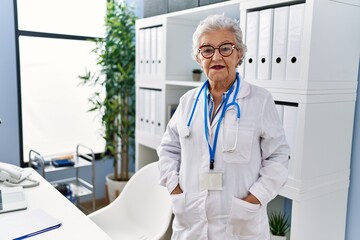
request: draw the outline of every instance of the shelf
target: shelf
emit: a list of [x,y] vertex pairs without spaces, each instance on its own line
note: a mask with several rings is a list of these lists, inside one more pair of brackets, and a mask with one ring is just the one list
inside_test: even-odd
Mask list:
[[164,19],[164,18],[168,19],[180,19],[183,21],[187,21],[198,22],[206,17],[211,14],[222,14],[224,11],[229,16],[233,18],[239,18],[239,0],[230,0],[232,1],[227,1],[198,7],[169,13],[151,17],[145,18],[137,22],[148,22],[150,23],[157,22],[153,20]]
[[169,86],[179,86],[194,87],[198,87],[202,85],[203,83],[203,82],[187,81],[166,81],[165,84]]
[[52,165],[49,165],[45,166],[45,173],[47,173],[59,171],[68,170],[72,169],[85,167],[93,165],[92,164],[92,163],[84,159],[80,158],[77,160],[75,160],[75,164],[74,166],[62,167],[56,167]]
[[152,80],[151,81],[149,80],[137,80],[136,82],[136,86],[139,87],[143,88],[156,89],[162,89],[164,86],[165,82],[160,80],[154,80],[156,81]]
[[78,180],[74,177],[72,178],[63,179],[59,180],[50,182],[51,184],[55,186],[58,184],[69,184],[72,191],[75,195],[77,197],[81,197],[91,195],[92,193],[93,186],[82,179],[80,177]]
[[160,145],[162,136],[155,136],[149,133],[140,131],[136,131],[136,139],[137,143],[138,143],[150,148],[155,149]]
[[350,169],[342,171],[335,173],[322,176],[315,179],[307,180],[297,180],[293,178],[289,177],[289,178],[286,184],[282,189],[280,193],[281,196],[297,201],[303,201],[311,199],[328,194],[335,191],[349,187],[349,181]]
[[357,83],[356,81],[312,81],[308,82],[300,81],[288,81],[270,80],[272,79],[264,80],[253,80],[244,78],[244,80],[252,84],[262,87],[270,89],[277,89],[285,91],[289,91],[296,92],[300,94],[322,94],[326,93],[330,94],[347,93],[356,93]]
[[303,3],[306,1],[304,0],[269,0],[265,1],[261,0],[240,0],[240,9],[258,9],[256,10],[260,9],[272,7],[278,7],[286,5],[291,5],[296,4]]

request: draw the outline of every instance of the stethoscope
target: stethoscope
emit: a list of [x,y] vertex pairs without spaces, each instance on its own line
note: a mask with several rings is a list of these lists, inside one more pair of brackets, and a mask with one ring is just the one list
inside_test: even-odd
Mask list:
[[208,145],[210,156],[210,169],[212,170],[214,167],[215,155],[220,124],[223,124],[223,118],[224,120],[226,110],[231,106],[235,106],[237,112],[236,117],[237,115],[237,126],[236,135],[235,139],[234,146],[227,150],[224,149],[224,145],[222,144],[223,151],[233,152],[236,148],[238,136],[238,130],[240,117],[240,113],[241,113],[239,104],[235,101],[238,94],[240,87],[240,80],[239,75],[240,74],[236,73],[236,82],[235,93],[232,102],[228,103],[229,98],[234,89],[234,85],[231,86],[226,96],[222,101],[223,107],[219,120],[218,120],[216,128],[212,146],[211,146],[209,142],[208,125],[208,116],[207,91],[204,90],[209,86],[209,80],[205,81],[198,93],[191,111],[191,113],[185,128],[181,130],[180,135],[186,138],[190,136],[191,131],[190,127],[201,93],[204,92],[204,132]]

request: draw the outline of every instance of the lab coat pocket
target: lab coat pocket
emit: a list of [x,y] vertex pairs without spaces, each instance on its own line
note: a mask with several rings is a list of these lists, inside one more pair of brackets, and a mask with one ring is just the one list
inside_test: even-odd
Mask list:
[[203,216],[202,216],[205,212],[205,197],[204,193],[196,194],[190,194],[185,192],[180,194],[171,195],[173,212],[175,216],[173,224],[174,231],[180,231],[184,229],[199,223]]
[[222,148],[223,156],[224,161],[230,163],[246,163],[250,161],[253,142],[254,136],[254,130],[250,129],[237,129],[235,124],[235,126],[230,126],[224,127],[223,144]]
[[261,213],[260,212],[261,205],[256,204],[252,204],[237,198],[233,197],[231,207],[228,223],[226,229],[226,233],[231,236],[236,236],[240,239],[254,239],[259,236],[260,232]]

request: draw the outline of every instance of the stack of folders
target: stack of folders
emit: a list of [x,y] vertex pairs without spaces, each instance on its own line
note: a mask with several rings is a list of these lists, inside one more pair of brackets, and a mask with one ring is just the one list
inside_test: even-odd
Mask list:
[[41,209],[33,209],[21,213],[8,216],[0,219],[0,224],[1,228],[0,235],[0,239],[8,240],[9,239],[23,239],[27,238],[53,230],[61,226],[61,221],[55,218],[47,213]]
[[140,88],[138,96],[138,128],[140,131],[148,133],[152,135],[161,136],[164,130],[163,115],[163,111],[164,107],[162,104],[162,91],[158,89]]
[[245,60],[244,77],[250,80],[266,80],[270,79],[277,80],[300,80],[301,48],[303,31],[304,9],[304,4],[297,4],[295,5],[276,8],[271,8],[258,11],[252,11],[247,13],[247,17],[245,33],[246,43],[248,49]]
[[138,54],[137,73],[140,77],[142,75],[148,78],[159,76],[163,71],[163,65],[164,67],[163,58],[163,44],[164,39],[163,34],[163,26],[155,26],[153,27],[143,28],[139,30],[138,35],[138,41],[137,50]]

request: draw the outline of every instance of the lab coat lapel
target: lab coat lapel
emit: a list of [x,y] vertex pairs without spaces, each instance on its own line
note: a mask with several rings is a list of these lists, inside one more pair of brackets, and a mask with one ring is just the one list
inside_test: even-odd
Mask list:
[[[242,98],[244,98],[250,94],[250,85],[246,82],[243,79],[242,81],[241,79],[239,92],[236,97],[236,101],[239,105],[240,106],[239,100]],[[215,128],[220,118],[221,113],[217,114],[210,127],[212,131],[213,129],[214,131],[214,126]],[[229,98],[228,104],[233,100],[235,92],[235,89],[231,94]],[[231,106],[227,109],[231,109],[236,107],[235,106]]]

